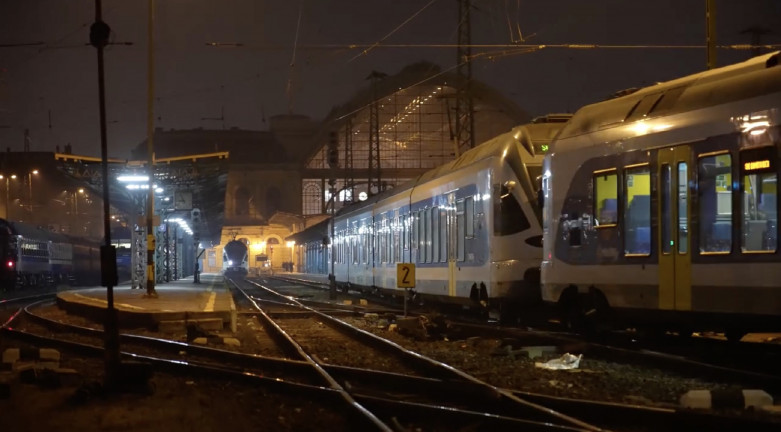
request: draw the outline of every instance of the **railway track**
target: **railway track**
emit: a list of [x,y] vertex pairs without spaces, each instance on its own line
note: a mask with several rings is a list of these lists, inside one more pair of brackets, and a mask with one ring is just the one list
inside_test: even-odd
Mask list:
[[[123,334],[120,340],[125,358],[148,363],[156,370],[180,374],[199,375],[263,386],[280,393],[319,400],[341,412],[349,412],[342,421],[356,430],[400,430],[411,427],[430,429],[458,430],[468,426],[501,430],[599,430],[605,428],[616,430],[655,430],[671,424],[711,430],[733,430],[738,427],[754,430],[774,430],[772,426],[756,421],[712,415],[552,397],[497,388],[486,384],[452,368],[390,344],[343,324],[321,325],[332,318],[306,306],[296,306],[304,311],[295,316],[285,313],[296,303],[288,298],[274,303],[245,287],[247,302],[275,304],[275,318],[263,328],[279,328],[267,334],[288,329],[296,333],[307,327],[338,329],[339,336],[330,331],[312,335],[298,335],[299,341],[280,342],[282,355],[269,356],[235,352],[153,337]],[[39,345],[54,346],[93,356],[102,356],[103,333],[97,329],[48,320],[37,312],[46,308],[39,302],[18,312],[13,322],[13,330],[5,326],[4,333]],[[332,337],[339,343],[351,340],[362,345],[360,353],[376,349],[379,357],[411,358],[390,363],[385,371],[350,365],[349,357],[321,359],[317,352],[309,353],[303,348]],[[263,319],[263,311],[243,314]],[[299,328],[290,321],[306,323]],[[347,337],[342,332],[360,335]]]
[[[767,344],[751,342],[736,342],[700,337],[679,337],[672,335],[662,335],[653,338],[643,337],[631,332],[610,332],[582,335],[551,329],[531,329],[524,327],[499,326],[494,323],[482,323],[459,316],[447,315],[448,333],[458,334],[460,338],[477,337],[487,337],[512,340],[515,346],[532,345],[552,345],[567,349],[574,349],[587,356],[641,366],[657,368],[690,377],[731,382],[740,385],[763,389],[771,393],[781,394],[781,375],[776,371],[781,360],[781,344]],[[298,279],[291,280],[310,287],[323,289],[323,285]]]

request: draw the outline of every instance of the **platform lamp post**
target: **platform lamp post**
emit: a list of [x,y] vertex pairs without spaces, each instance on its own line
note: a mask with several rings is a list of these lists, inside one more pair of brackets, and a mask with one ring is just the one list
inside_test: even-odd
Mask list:
[[14,174],[9,176],[5,176],[0,174],[0,179],[5,178],[6,182],[6,193],[5,208],[6,210],[5,219],[10,221],[10,179],[15,179],[18,177]]
[[[128,174],[124,174],[117,177],[117,181],[125,185],[126,189],[132,192],[138,192],[137,196],[142,196],[141,200],[143,208],[149,208],[144,203],[143,195],[145,195],[149,186],[148,183],[148,175]],[[139,287],[140,289],[143,285],[139,277]],[[133,286],[135,289],[135,277],[133,277]],[[137,252],[133,249],[133,255]],[[148,264],[147,266],[147,272],[148,270]],[[147,282],[149,280],[147,276]],[[135,268],[133,270],[135,273]]]
[[36,175],[40,172],[36,169],[35,169],[28,173],[29,198],[30,206],[31,218],[32,220],[33,208],[33,204],[32,183],[32,179],[33,175]]

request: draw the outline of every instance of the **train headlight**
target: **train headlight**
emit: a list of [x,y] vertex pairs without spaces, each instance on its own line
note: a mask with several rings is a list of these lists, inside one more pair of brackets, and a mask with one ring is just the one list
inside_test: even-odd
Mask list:
[[233,265],[233,261],[231,260],[229,260],[228,263],[229,266],[232,266]]

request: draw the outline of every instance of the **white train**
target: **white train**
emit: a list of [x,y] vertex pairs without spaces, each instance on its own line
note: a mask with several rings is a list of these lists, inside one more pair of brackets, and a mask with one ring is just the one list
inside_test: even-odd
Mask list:
[[249,263],[248,258],[248,247],[245,239],[234,239],[227,243],[226,244],[223,250],[223,274],[230,276],[236,276],[243,277],[248,274],[248,267]]
[[544,258],[542,264],[542,300],[560,306],[567,323],[578,325],[587,317],[617,319],[639,325],[660,325],[684,330],[719,330],[734,338],[753,330],[781,328],[781,258],[778,242],[778,178],[781,137],[781,69],[778,52],[735,64],[648,87],[624,96],[581,108],[553,141],[544,166]]
[[416,267],[416,284],[413,291],[416,298],[480,308],[484,311],[501,313],[506,318],[516,316],[520,305],[540,305],[541,211],[537,200],[543,155],[553,137],[568,119],[570,115],[550,115],[514,129],[482,144],[449,163],[426,173],[413,181],[341,210],[334,218],[334,234],[332,248],[335,252],[334,275],[339,286],[401,296],[405,290],[397,287],[397,263],[414,263]]

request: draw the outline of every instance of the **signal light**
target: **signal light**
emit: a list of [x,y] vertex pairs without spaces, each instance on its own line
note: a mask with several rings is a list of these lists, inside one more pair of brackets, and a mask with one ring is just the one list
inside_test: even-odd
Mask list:
[[7,265],[9,268],[13,268],[14,264],[15,263],[11,260],[10,259],[7,263]]

